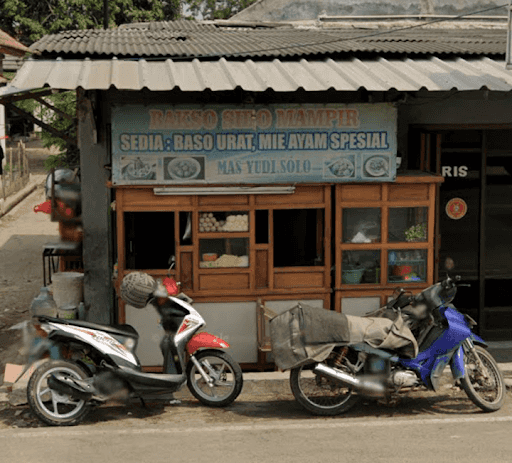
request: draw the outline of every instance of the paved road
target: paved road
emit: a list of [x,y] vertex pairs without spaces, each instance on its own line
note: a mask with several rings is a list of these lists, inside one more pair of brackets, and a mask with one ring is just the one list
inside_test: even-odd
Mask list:
[[260,423],[256,421],[241,424],[233,423],[201,423],[181,426],[178,422],[157,426],[142,422],[132,427],[117,427],[103,428],[85,427],[58,429],[50,428],[8,431],[0,434],[3,461],[37,463],[73,461],[77,463],[94,461],[167,463],[217,461],[225,463],[256,462],[391,462],[395,463],[404,462],[508,462],[512,460],[512,444],[510,438],[512,431],[512,415],[498,416],[483,414],[468,416],[435,417],[425,416],[404,419],[386,417],[354,418],[274,419]]
[[312,416],[301,408],[290,395],[247,396],[225,409],[208,408],[193,400],[186,400],[180,405],[153,404],[144,410],[137,403],[126,407],[103,407],[95,410],[81,425],[71,428],[40,427],[37,421],[26,418],[18,423],[25,428],[4,427],[15,412],[19,418],[30,415],[26,408],[0,410],[0,444],[3,462],[62,463],[72,460],[77,463],[104,460],[112,463],[221,461],[225,463],[266,462],[394,462],[507,462],[512,461],[512,393],[508,393],[507,401],[500,411],[490,414],[481,413],[459,389],[447,385],[440,393],[417,391],[403,397],[393,406],[371,401],[363,401],[345,415],[329,418]]

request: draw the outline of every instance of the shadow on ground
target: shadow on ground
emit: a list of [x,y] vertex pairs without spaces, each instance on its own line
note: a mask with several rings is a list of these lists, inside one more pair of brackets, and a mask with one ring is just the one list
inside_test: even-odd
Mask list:
[[[417,391],[401,396],[396,403],[391,404],[380,401],[363,399],[345,414],[333,417],[321,417],[315,416],[306,411],[292,398],[260,397],[249,400],[237,401],[225,408],[206,407],[194,399],[184,400],[178,405],[170,405],[166,402],[151,402],[144,409],[138,401],[125,405],[105,406],[94,408],[80,425],[85,427],[96,426],[106,427],[115,426],[123,426],[130,427],[143,424],[144,426],[161,425],[182,427],[235,424],[240,425],[263,424],[268,421],[283,420],[303,420],[365,418],[396,418],[433,417],[438,418],[460,416],[470,417],[483,413],[474,405],[459,388],[447,388],[440,393]],[[46,426],[30,413],[28,406],[12,407],[7,404],[0,404],[0,428],[10,428],[14,427],[33,428]],[[506,403],[505,412],[511,408]]]

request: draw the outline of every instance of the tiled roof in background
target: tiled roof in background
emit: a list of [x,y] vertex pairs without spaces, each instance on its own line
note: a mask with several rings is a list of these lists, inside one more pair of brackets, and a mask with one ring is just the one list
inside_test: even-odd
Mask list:
[[416,29],[397,31],[356,30],[332,28],[301,29],[286,27],[262,29],[233,28],[219,27],[213,24],[189,21],[132,24],[109,30],[68,31],[46,36],[31,46],[31,50],[45,56],[69,58],[89,58],[96,59],[116,56],[120,58],[205,58],[285,58],[333,56],[347,55],[357,53],[385,54],[478,55],[505,55],[507,30],[479,29]]
[[17,56],[23,56],[30,50],[26,46],[17,41],[6,33],[0,29],[0,53],[12,55]]

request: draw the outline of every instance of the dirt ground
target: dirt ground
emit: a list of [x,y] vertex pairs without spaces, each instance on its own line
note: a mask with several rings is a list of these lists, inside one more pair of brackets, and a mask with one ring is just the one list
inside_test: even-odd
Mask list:
[[19,350],[20,330],[9,330],[10,327],[28,319],[31,302],[43,285],[43,265],[42,256],[43,246],[47,243],[58,239],[58,224],[52,223],[46,214],[33,212],[33,207],[45,200],[43,185],[46,174],[44,167],[44,160],[52,153],[48,150],[44,150],[37,146],[33,147],[28,143],[27,148],[32,177],[39,183],[38,188],[22,202],[0,219],[0,384],[2,384],[4,367],[6,363],[16,363],[20,362]]
[[[178,405],[171,405],[163,401],[149,401],[146,408],[141,407],[140,402],[134,401],[126,405],[100,406],[91,410],[80,426],[85,428],[98,427],[108,430],[115,427],[154,426],[162,425],[183,427],[187,426],[216,424],[237,424],[262,423],[276,419],[291,420],[297,419],[320,420],[332,420],[348,418],[403,418],[419,416],[446,418],[457,416],[469,417],[483,414],[457,386],[445,385],[439,393],[423,390],[412,391],[406,394],[401,394],[394,403],[367,399],[361,399],[356,406],[346,413],[338,416],[325,418],[315,416],[306,411],[296,402],[291,394],[248,395],[243,393],[232,405],[225,408],[213,408],[205,406],[194,399],[185,399]],[[28,405],[14,407],[6,403],[0,403],[0,430],[12,428],[38,428],[47,426],[32,415]],[[511,393],[507,391],[507,400],[501,410],[492,416],[506,416],[512,412]]]

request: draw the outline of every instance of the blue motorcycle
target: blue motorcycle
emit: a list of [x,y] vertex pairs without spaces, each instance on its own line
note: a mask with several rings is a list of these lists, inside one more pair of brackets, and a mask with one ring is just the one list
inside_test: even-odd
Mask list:
[[[321,309],[324,313],[314,312],[312,316],[301,310],[296,324],[300,329],[299,338],[304,342],[310,332],[319,333],[325,338],[323,344],[317,340],[301,348],[295,346],[288,350],[300,364],[291,368],[290,385],[296,399],[306,410],[318,415],[336,415],[346,412],[356,404],[362,396],[392,399],[396,394],[421,386],[438,392],[444,368],[449,365],[454,379],[476,405],[486,412],[498,411],[502,406],[506,395],[504,378],[495,360],[487,350],[485,341],[471,331],[476,323],[471,317],[458,311],[451,303],[456,294],[459,277],[454,279],[448,278],[414,295],[399,289],[386,306],[363,317],[345,316]],[[369,326],[377,333],[376,327],[382,327],[384,341],[375,348],[375,335],[369,336]],[[275,351],[277,357],[283,344],[283,337],[276,328],[272,341],[276,346]],[[339,318],[341,327],[338,331],[345,329],[346,333],[338,339],[330,339]],[[410,342],[398,342],[398,349],[386,341],[390,337],[398,341],[407,339],[406,333],[414,335]],[[361,343],[360,336],[350,333],[359,327],[366,337]],[[315,328],[310,329],[309,324],[316,318],[323,321]],[[302,348],[306,354],[302,360],[297,357]],[[294,321],[287,320],[292,327]]]

